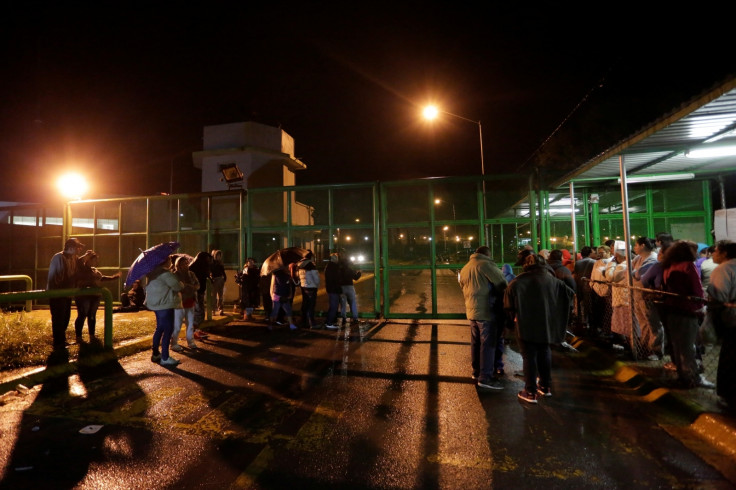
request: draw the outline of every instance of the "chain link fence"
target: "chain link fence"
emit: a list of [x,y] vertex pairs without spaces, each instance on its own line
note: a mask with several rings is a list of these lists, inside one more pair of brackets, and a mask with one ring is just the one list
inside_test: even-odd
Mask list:
[[[668,388],[697,390],[696,395],[710,402],[716,402],[715,384],[721,343],[706,315],[708,304],[706,298],[680,295],[663,291],[587,279],[579,283],[581,287],[576,297],[571,329],[576,336],[590,340],[617,356],[622,362],[635,364],[639,371]],[[695,301],[703,306],[698,312],[691,314],[683,313],[677,305]]]

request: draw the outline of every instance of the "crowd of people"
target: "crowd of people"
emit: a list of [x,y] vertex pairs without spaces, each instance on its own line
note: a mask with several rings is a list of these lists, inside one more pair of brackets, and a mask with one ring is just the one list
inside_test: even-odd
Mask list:
[[244,319],[250,321],[254,320],[254,310],[262,305],[265,317],[269,324],[269,328],[280,325],[288,325],[289,329],[298,330],[292,305],[297,294],[301,294],[300,324],[302,328],[336,330],[352,321],[359,322],[357,299],[353,282],[361,277],[361,271],[354,269],[343,253],[336,252],[331,254],[324,270],[324,287],[328,297],[329,306],[324,324],[320,324],[315,317],[317,294],[320,287],[320,276],[313,252],[309,251],[302,259],[277,268],[267,275],[261,275],[261,268],[257,266],[254,258],[248,258],[242,270],[236,274],[235,281],[241,287],[240,304]]
[[[212,283],[216,302],[216,312],[222,315],[225,277],[221,251],[215,250],[210,253],[202,251],[193,258],[184,254],[171,254],[146,275],[147,286],[139,279],[134,281],[129,289],[120,294],[121,306],[114,309],[116,313],[152,310],[156,317],[156,329],[153,336],[152,361],[168,366],[175,366],[180,362],[169,355],[169,349],[180,353],[179,336],[182,325],[186,325],[186,338],[188,349],[197,349],[196,339],[206,338],[207,334],[197,328],[204,320],[205,294],[208,280]],[[104,282],[119,279],[120,273],[105,277],[97,268],[99,256],[93,249],[82,253],[85,246],[79,239],[71,238],[65,242],[64,249],[53,256],[50,263],[47,284],[48,290],[94,287],[101,287]],[[77,344],[83,342],[83,330],[85,322],[88,326],[89,342],[95,342],[96,315],[100,302],[100,294],[82,294],[73,298],[78,313],[74,324]],[[71,343],[66,341],[66,333],[71,319],[72,297],[63,296],[49,299],[52,324],[53,348],[64,349]]]
[[[607,341],[616,350],[630,353],[639,360],[662,361],[665,355],[671,360],[662,367],[676,371],[678,384],[685,388],[716,388],[722,403],[736,407],[736,267],[736,244],[724,240],[711,247],[686,240],[675,240],[669,233],[659,233],[655,238],[639,237],[633,247],[634,255],[628,258],[624,242],[611,240],[596,248],[584,246],[574,259],[568,250],[540,250],[537,254],[529,247],[520,251],[516,265],[523,268],[519,276],[505,274],[509,265],[500,268],[491,260],[489,247],[479,247],[458,275],[471,328],[471,360],[472,376],[480,390],[500,390],[504,387],[494,366],[498,361],[498,346],[503,344],[504,327],[514,329],[522,357],[525,387],[517,396],[525,402],[536,403],[540,397],[551,396],[551,346],[563,342],[566,331]],[[705,378],[702,358],[706,343],[712,344],[717,339],[721,344],[716,384]]]

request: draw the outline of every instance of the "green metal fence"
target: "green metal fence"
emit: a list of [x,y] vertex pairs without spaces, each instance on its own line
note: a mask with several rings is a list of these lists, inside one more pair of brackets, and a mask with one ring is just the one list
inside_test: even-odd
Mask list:
[[[608,238],[621,239],[623,219],[620,192],[616,185],[579,188],[572,197],[566,190],[537,190],[526,176],[488,176],[484,187],[480,177],[433,178],[395,182],[265,188],[211,193],[70,202],[64,206],[23,206],[0,209],[0,274],[28,275],[37,288],[45,288],[51,256],[61,250],[65,239],[73,235],[100,254],[100,270],[107,275],[122,271],[122,279],[108,282],[113,298],[119,298],[126,270],[142,249],[163,241],[180,241],[182,252],[193,256],[200,251],[222,250],[228,274],[229,301],[234,302],[238,293],[232,277],[249,256],[259,262],[277,249],[293,245],[312,249],[322,270],[331,250],[342,250],[364,274],[356,286],[362,316],[449,318],[464,316],[464,307],[455,275],[478,245],[487,243],[497,264],[514,263],[519,248],[529,244],[539,249],[568,248],[597,245]],[[632,185],[629,198],[631,230],[633,237],[667,231],[675,236],[711,244],[712,208],[709,181],[693,181],[682,183]],[[328,303],[324,292],[319,295],[317,309],[325,312]],[[574,206],[576,221],[574,238],[570,211]]]

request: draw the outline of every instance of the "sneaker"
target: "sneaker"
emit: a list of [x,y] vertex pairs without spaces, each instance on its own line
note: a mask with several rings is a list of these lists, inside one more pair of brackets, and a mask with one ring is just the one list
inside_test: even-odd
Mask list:
[[290,324],[289,327],[291,331],[299,330],[298,329],[298,327],[296,325],[292,324]]
[[197,348],[197,346],[195,342],[193,341],[189,342],[188,343],[188,348],[194,350],[198,349]]
[[481,389],[498,391],[496,390],[503,390],[504,386],[497,380],[485,380],[477,382],[477,387]]
[[717,386],[716,385],[708,380],[701,374],[699,378],[699,380],[697,386],[702,388],[713,389]]
[[174,344],[176,345],[171,346],[171,350],[175,351],[176,352],[180,352],[184,349],[180,346],[182,345]]
[[534,393],[529,392],[525,390],[521,390],[517,395],[520,400],[530,403],[535,404],[539,403],[537,401],[536,394]]
[[194,338],[198,340],[204,339],[208,337],[208,334],[200,330],[196,330],[194,333]]
[[545,388],[540,385],[537,385],[537,387],[536,391],[539,396],[548,397],[552,396],[552,392],[551,394],[550,388]]
[[340,328],[336,325],[332,324],[325,324],[325,328],[329,330],[337,330]]
[[181,362],[170,356],[168,359],[160,361],[160,365],[165,366],[175,366],[179,364]]
[[151,362],[155,363],[159,363],[161,360],[161,354],[153,354],[151,357]]
[[656,354],[651,354],[645,359],[648,361],[659,361],[660,359],[658,355]]

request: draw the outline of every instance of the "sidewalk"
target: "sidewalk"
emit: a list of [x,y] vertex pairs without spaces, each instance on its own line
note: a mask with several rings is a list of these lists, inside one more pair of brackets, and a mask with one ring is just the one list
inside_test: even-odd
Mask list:
[[[694,448],[703,458],[732,480],[736,480],[736,413],[727,411],[717,405],[714,396],[704,396],[703,388],[687,389],[666,388],[659,382],[648,375],[652,368],[645,368],[643,363],[629,362],[622,362],[609,353],[602,350],[588,340],[575,337],[570,344],[580,352],[581,358],[618,382],[627,386],[642,402],[650,403],[661,416],[657,419],[660,426],[688,446],[688,435],[693,436],[713,450],[704,452],[702,447]],[[673,417],[685,418],[688,422],[687,427],[676,428],[672,422]],[[684,435],[683,430],[690,433]]]

